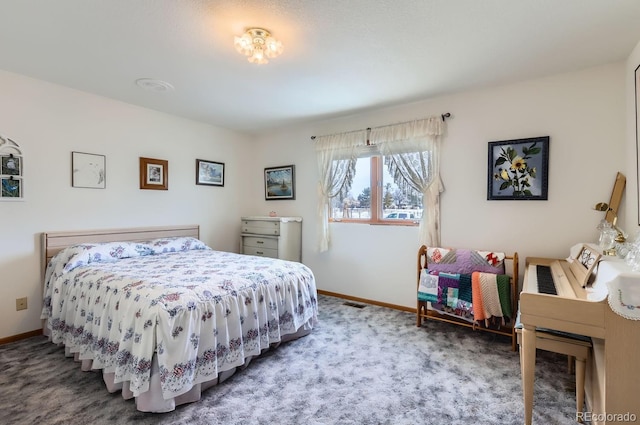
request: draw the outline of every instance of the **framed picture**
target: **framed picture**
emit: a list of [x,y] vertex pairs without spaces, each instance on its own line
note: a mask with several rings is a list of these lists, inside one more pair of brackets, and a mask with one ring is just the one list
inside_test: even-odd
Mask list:
[[635,70],[635,106],[636,128],[636,143],[637,165],[636,163],[638,186],[638,222],[640,225],[640,64]]
[[72,187],[83,188],[93,188],[102,189],[106,188],[106,157],[102,155],[79,152],[72,152]]
[[570,264],[570,268],[577,281],[584,287],[586,286],[595,267],[601,257],[600,253],[592,249],[588,245],[584,244],[579,251],[577,257],[573,258]]
[[140,189],[164,190],[168,190],[168,160],[163,160],[150,158],[140,157]]
[[23,198],[22,189],[22,178],[15,178],[12,176],[8,177],[1,177],[1,186],[0,199],[5,198]]
[[4,156],[0,156],[0,174],[5,175],[11,175],[18,176],[22,175],[22,166],[21,157],[11,154]]
[[488,159],[488,177],[487,200],[548,200],[548,171],[549,149],[549,136],[503,141],[489,142]]
[[224,171],[225,163],[196,159],[196,184],[200,185],[215,186],[224,186]]
[[0,135],[0,201],[20,201],[24,200],[24,183],[23,178],[24,166],[22,152],[18,144],[11,139]]
[[265,194],[265,200],[291,200],[295,199],[295,169],[294,165],[289,165],[277,167],[265,168],[264,172]]

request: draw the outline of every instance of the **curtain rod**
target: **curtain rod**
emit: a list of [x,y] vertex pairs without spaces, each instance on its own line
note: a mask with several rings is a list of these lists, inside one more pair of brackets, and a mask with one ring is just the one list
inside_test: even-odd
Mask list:
[[[411,120],[413,121],[408,121],[399,123],[391,124],[375,127],[376,128],[381,128],[390,126],[395,125],[404,124],[417,120]],[[449,112],[445,112],[447,113],[441,114],[442,121],[444,122],[446,118],[450,118],[451,114]],[[339,134],[346,134],[358,131],[361,131],[359,130],[354,130],[356,131],[345,132]],[[311,140],[315,140],[317,136],[310,136]],[[369,127],[365,129],[367,130],[365,131],[369,131],[373,128]]]

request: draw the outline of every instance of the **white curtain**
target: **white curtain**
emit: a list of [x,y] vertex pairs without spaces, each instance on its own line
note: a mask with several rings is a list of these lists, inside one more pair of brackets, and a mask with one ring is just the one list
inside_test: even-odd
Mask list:
[[423,217],[420,223],[419,232],[419,243],[429,246],[440,246],[440,207],[439,200],[443,187],[439,172],[439,146],[442,135],[445,129],[445,122],[438,116],[404,123],[371,129],[370,139],[378,148],[381,154],[385,156],[385,163],[396,184],[401,187],[411,188],[423,194]]
[[318,167],[320,176],[317,188],[318,196],[318,217],[319,221],[318,228],[319,249],[320,253],[329,249],[330,243],[329,218],[331,198],[349,190],[353,180],[358,149],[366,145],[366,130],[325,136],[318,136],[315,140],[315,147],[317,155]]

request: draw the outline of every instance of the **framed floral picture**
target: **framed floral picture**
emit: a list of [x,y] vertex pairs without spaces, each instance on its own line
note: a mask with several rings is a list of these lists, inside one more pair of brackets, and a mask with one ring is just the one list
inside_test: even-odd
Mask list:
[[489,142],[488,161],[488,177],[487,200],[548,200],[548,171],[549,149],[549,136],[502,141]]
[[265,200],[291,200],[295,199],[295,169],[294,165],[288,165],[277,167],[265,168],[264,172],[265,194]]
[[168,190],[168,160],[163,160],[150,158],[140,157],[140,189],[164,190]]

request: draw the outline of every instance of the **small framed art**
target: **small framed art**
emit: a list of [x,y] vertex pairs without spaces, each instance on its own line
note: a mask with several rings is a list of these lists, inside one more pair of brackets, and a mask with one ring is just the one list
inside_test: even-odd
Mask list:
[[91,188],[102,189],[106,188],[106,157],[102,155],[79,152],[72,152],[72,187],[83,188]]
[[224,186],[224,173],[225,163],[196,159],[196,185],[219,186]]
[[19,145],[11,139],[0,135],[0,201],[20,201],[24,200],[23,173],[24,166],[22,152]]
[[163,160],[150,158],[140,157],[140,189],[163,190],[168,190],[168,160]]
[[23,197],[22,188],[22,178],[16,178],[12,176],[0,178],[1,186],[0,199],[18,199]]
[[21,157],[11,154],[6,156],[0,156],[0,174],[5,175],[9,175],[18,176],[22,175],[22,166]]
[[541,137],[503,141],[489,142],[488,161],[488,177],[487,200],[547,200],[548,184],[549,136]]
[[265,195],[265,200],[291,200],[295,199],[295,165],[288,165],[277,167],[265,168],[264,173]]
[[578,282],[582,287],[586,286],[593,271],[602,255],[584,243],[577,255],[570,264],[571,271]]

